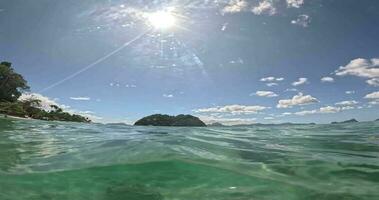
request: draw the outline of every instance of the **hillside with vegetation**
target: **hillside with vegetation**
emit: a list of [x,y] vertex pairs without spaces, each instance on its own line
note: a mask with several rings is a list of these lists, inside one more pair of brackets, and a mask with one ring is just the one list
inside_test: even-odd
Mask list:
[[56,121],[88,122],[91,121],[87,118],[79,115],[71,114],[67,112],[64,112],[61,108],[56,105],[51,105],[50,109],[46,110],[42,109],[41,102],[40,100],[31,98],[24,100],[19,100],[19,98],[24,92],[28,92],[31,88],[27,85],[27,81],[23,77],[23,76],[15,72],[13,68],[11,63],[7,62],[2,62],[0,65],[0,114],[26,118],[30,118],[43,120]]
[[158,114],[154,114],[156,115],[151,115],[143,118],[137,121],[134,125],[139,126],[192,126],[201,127],[206,126],[206,124],[200,120],[200,119],[191,115],[180,115],[174,116]]

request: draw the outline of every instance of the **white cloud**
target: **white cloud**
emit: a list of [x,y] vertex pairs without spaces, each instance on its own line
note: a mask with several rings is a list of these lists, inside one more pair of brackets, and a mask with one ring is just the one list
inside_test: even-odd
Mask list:
[[345,94],[355,94],[355,91],[345,91]]
[[228,63],[233,64],[244,64],[244,60],[243,59],[239,57],[240,58],[237,58],[236,60],[232,60]]
[[286,89],[285,92],[295,92],[299,91],[295,88],[288,88],[290,89]]
[[71,100],[82,101],[88,101],[92,99],[89,97],[70,97]]
[[287,0],[286,3],[287,1],[287,6],[290,7],[299,8],[304,4],[304,0]]
[[225,31],[228,27],[229,24],[228,23],[224,23],[221,28],[221,31]]
[[[351,110],[356,108],[352,106],[345,106],[340,108],[342,109],[340,110]],[[357,108],[358,108],[358,107],[357,106]]]
[[136,88],[137,86],[133,84],[126,84],[125,87],[128,88]]
[[337,107],[329,106],[325,106],[327,107],[322,107],[318,109],[312,110],[306,110],[298,112],[293,113],[296,115],[297,115],[301,116],[313,114],[323,114],[332,113],[336,113],[341,111],[341,108]]
[[340,112],[341,108],[337,107],[329,106],[325,106],[327,107],[321,107],[319,110],[320,113],[333,113]]
[[173,98],[175,96],[172,94],[163,94],[163,97],[168,98]]
[[285,79],[282,77],[275,77],[271,76],[269,77],[265,77],[260,79],[260,81],[265,82],[273,82],[278,81],[282,81]]
[[299,78],[298,81],[293,82],[292,84],[293,86],[297,86],[305,84],[309,81],[308,80],[307,78]]
[[254,94],[261,97],[276,97],[279,96],[275,93],[271,91],[258,91]]
[[276,83],[267,83],[266,85],[269,87],[278,86],[278,84]]
[[288,116],[294,114],[290,112],[285,112],[283,113],[282,113],[278,115],[275,116],[277,117],[283,117]]
[[252,8],[252,12],[257,15],[265,14],[270,15],[275,15],[276,13],[276,8],[274,6],[272,1],[270,0],[264,0],[260,2],[259,3],[257,6]]
[[47,111],[51,110],[51,105],[56,105],[62,108],[63,109],[67,109],[71,107],[64,105],[62,105],[56,102],[56,99],[51,99],[40,94],[36,93],[25,93],[21,95],[18,100],[22,101],[27,100],[28,100],[32,99],[39,100],[41,101],[40,105],[41,104],[40,108]]
[[248,7],[248,3],[244,0],[230,0],[227,6],[225,6],[222,10],[223,13],[235,13],[243,11]]
[[227,106],[222,106],[206,108],[198,109],[194,110],[194,112],[199,113],[227,113],[235,115],[240,114],[255,114],[266,109],[268,109],[268,107],[261,106],[255,105],[251,106],[243,105],[225,105]]
[[278,105],[277,103],[277,108],[290,108],[294,106],[302,105],[306,105],[315,103],[319,102],[316,98],[311,96],[312,95],[305,95],[305,97],[302,93],[298,93],[300,94],[293,96],[293,98],[291,99],[287,99],[279,100]]
[[297,18],[297,19],[291,21],[291,24],[298,25],[304,27],[308,27],[311,21],[310,17],[308,15],[302,14],[303,15],[299,15]]
[[354,100],[350,100],[352,101],[343,101],[335,103],[335,105],[344,106],[352,106],[357,104],[360,103]]
[[340,66],[338,70],[335,71],[335,74],[339,76],[351,75],[360,77],[369,78],[379,78],[379,58],[374,58],[369,60],[361,58],[358,58],[351,61],[350,62],[350,63],[345,66]]
[[370,99],[379,99],[379,91],[375,92],[373,92],[369,94],[368,94],[363,98]]
[[372,105],[379,105],[379,99],[375,99],[377,100],[370,101],[369,104]]
[[334,78],[330,77],[322,77],[321,80],[321,82],[334,82]]
[[319,111],[317,110],[305,110],[303,111],[296,112],[293,114],[297,115],[302,116],[306,115],[315,114]]
[[366,81],[369,85],[376,87],[379,87],[379,78],[373,78]]
[[211,124],[216,122],[221,123],[225,125],[239,125],[248,124],[252,124],[256,123],[256,118],[229,118],[213,116],[205,115],[197,115],[201,120],[207,124]]
[[264,117],[264,120],[274,120],[276,118],[272,117]]

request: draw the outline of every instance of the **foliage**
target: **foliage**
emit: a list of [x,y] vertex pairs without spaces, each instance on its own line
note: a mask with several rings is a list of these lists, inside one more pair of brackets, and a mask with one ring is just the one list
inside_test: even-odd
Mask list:
[[4,62],[0,63],[0,102],[8,101],[9,102],[15,102],[21,95],[23,91],[29,90],[29,86],[27,86],[27,82],[26,81],[20,74],[16,73],[12,67],[11,63],[7,62]]
[[27,83],[24,78],[13,70],[11,63],[7,62],[2,62],[0,65],[0,113],[3,114],[20,117],[26,117],[35,119],[46,120],[70,121],[77,122],[91,122],[88,118],[78,115],[72,114],[65,112],[59,107],[55,105],[51,105],[51,109],[52,110],[48,111],[41,109],[41,101],[36,99],[29,99],[21,101],[17,100],[21,96],[22,92],[29,90]]
[[189,115],[183,115],[173,116],[158,114],[154,114],[156,115],[151,115],[143,118],[137,121],[134,125],[141,126],[206,126],[204,122],[202,122],[199,118]]
[[13,102],[0,102],[0,113],[13,116],[21,117],[25,117],[42,120],[55,121],[61,121],[84,122],[90,122],[89,119],[82,116],[73,114],[73,115],[63,111],[62,109],[57,106],[53,106],[55,109],[50,110],[49,112],[37,107],[41,104],[39,100],[32,99],[30,100],[21,101]]

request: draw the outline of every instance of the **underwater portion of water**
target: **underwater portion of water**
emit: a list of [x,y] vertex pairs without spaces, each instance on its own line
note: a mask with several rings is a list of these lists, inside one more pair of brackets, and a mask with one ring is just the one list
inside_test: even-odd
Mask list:
[[216,200],[307,199],[379,199],[379,122],[366,122],[346,124],[324,125],[266,125],[227,127],[184,128],[172,127],[137,127],[122,125],[87,124],[30,120],[17,120],[0,118],[0,200],[36,199],[34,200],[82,200],[86,199],[97,200]]

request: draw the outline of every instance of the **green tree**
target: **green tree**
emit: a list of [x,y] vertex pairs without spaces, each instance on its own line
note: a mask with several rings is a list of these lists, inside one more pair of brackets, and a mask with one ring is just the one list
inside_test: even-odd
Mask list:
[[23,91],[25,91],[29,90],[29,86],[27,85],[27,81],[20,74],[16,73],[12,67],[12,64],[8,62],[3,62],[1,63],[0,64],[0,102],[16,102],[17,100],[21,95]]

